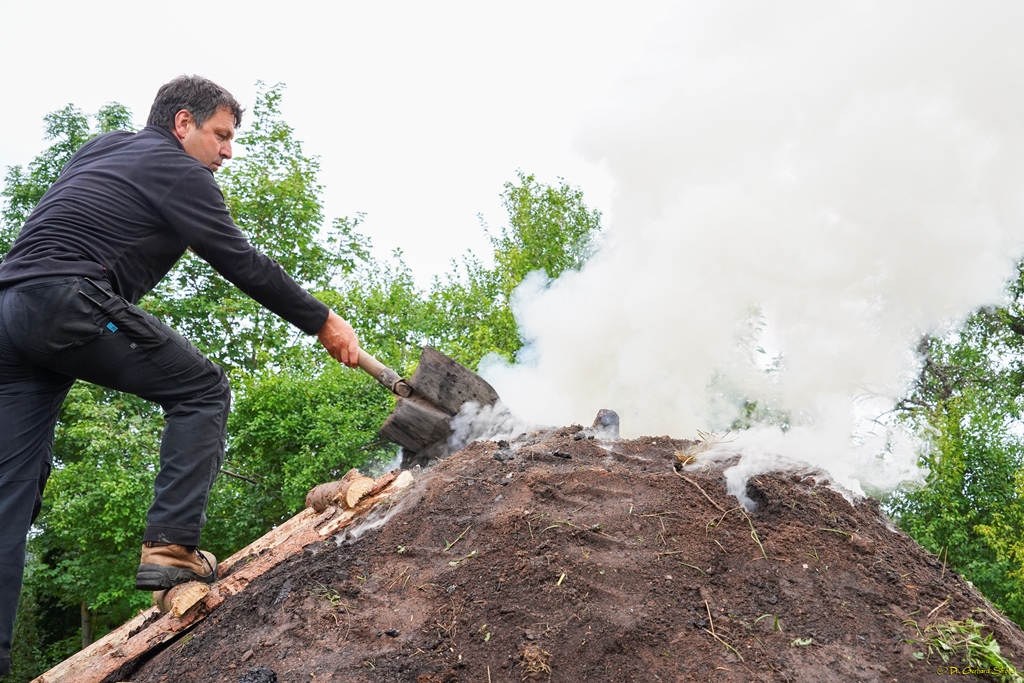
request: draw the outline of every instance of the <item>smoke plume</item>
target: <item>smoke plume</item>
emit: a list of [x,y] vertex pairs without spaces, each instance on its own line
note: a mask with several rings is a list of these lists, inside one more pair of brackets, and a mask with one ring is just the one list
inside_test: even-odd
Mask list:
[[492,362],[481,371],[521,418],[542,424],[588,423],[599,408],[613,408],[621,415],[623,436],[654,435],[693,437],[698,430],[726,430],[750,408],[787,428],[785,436],[775,427],[750,430],[725,446],[759,461],[779,453],[820,466],[851,487],[886,488],[918,474],[909,440],[890,429],[867,431],[864,418],[877,416],[906,392],[920,365],[914,350],[922,335],[947,329],[980,305],[1000,303],[1024,239],[1024,5],[1015,2],[687,2],[652,40],[649,54],[625,74],[612,100],[585,120],[579,145],[590,158],[606,165],[616,185],[611,220],[599,249],[581,272],[567,273],[556,281],[532,277],[518,289],[515,311],[527,347],[514,367]]

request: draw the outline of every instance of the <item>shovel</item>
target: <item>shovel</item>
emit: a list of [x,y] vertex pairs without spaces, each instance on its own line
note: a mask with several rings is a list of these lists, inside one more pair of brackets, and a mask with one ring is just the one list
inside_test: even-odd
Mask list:
[[448,455],[448,439],[451,434],[451,420],[465,403],[472,401],[478,403],[481,407],[494,404],[500,397],[490,384],[468,369],[430,346],[424,346],[416,370],[411,378],[405,379],[360,348],[359,366],[386,388],[398,397],[395,408],[379,430],[380,436],[404,448],[403,468],[426,463],[435,458]]

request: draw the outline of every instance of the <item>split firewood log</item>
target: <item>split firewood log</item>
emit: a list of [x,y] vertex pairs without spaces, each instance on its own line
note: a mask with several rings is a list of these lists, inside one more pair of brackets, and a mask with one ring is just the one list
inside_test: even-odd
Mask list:
[[161,613],[171,612],[178,620],[191,608],[205,598],[211,589],[211,585],[198,582],[190,582],[175,586],[170,589],[154,592],[154,603],[159,609]]
[[367,496],[374,496],[381,492],[395,481],[399,475],[399,470],[393,470],[376,479],[375,484],[367,494]]
[[374,479],[361,474],[355,469],[351,469],[341,480],[320,485],[311,490],[307,496],[306,501],[307,507],[311,507],[318,513],[333,505],[351,509],[374,489],[376,483]]

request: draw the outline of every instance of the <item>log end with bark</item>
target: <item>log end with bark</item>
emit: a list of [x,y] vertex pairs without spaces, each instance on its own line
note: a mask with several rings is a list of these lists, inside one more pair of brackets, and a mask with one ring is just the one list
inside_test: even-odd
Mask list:
[[170,589],[154,592],[153,597],[154,603],[162,613],[171,612],[175,618],[180,619],[194,606],[204,599],[209,593],[212,587],[208,584],[197,582],[190,582],[175,586]]
[[372,478],[362,475],[355,469],[351,469],[341,480],[320,485],[311,490],[307,495],[306,506],[314,509],[318,514],[330,507],[335,506],[351,509],[355,507],[361,499],[369,495],[376,487],[377,482]]

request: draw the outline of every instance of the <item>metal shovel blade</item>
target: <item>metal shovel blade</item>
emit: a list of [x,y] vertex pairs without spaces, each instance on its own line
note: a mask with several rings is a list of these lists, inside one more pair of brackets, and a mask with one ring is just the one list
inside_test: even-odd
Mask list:
[[399,397],[395,407],[378,432],[382,437],[402,446],[405,451],[404,465],[422,463],[447,454],[447,444],[451,431],[451,420],[466,402],[474,401],[482,407],[493,404],[500,399],[493,387],[479,376],[430,346],[424,346],[416,370],[411,378],[406,380],[361,350],[360,366]]

